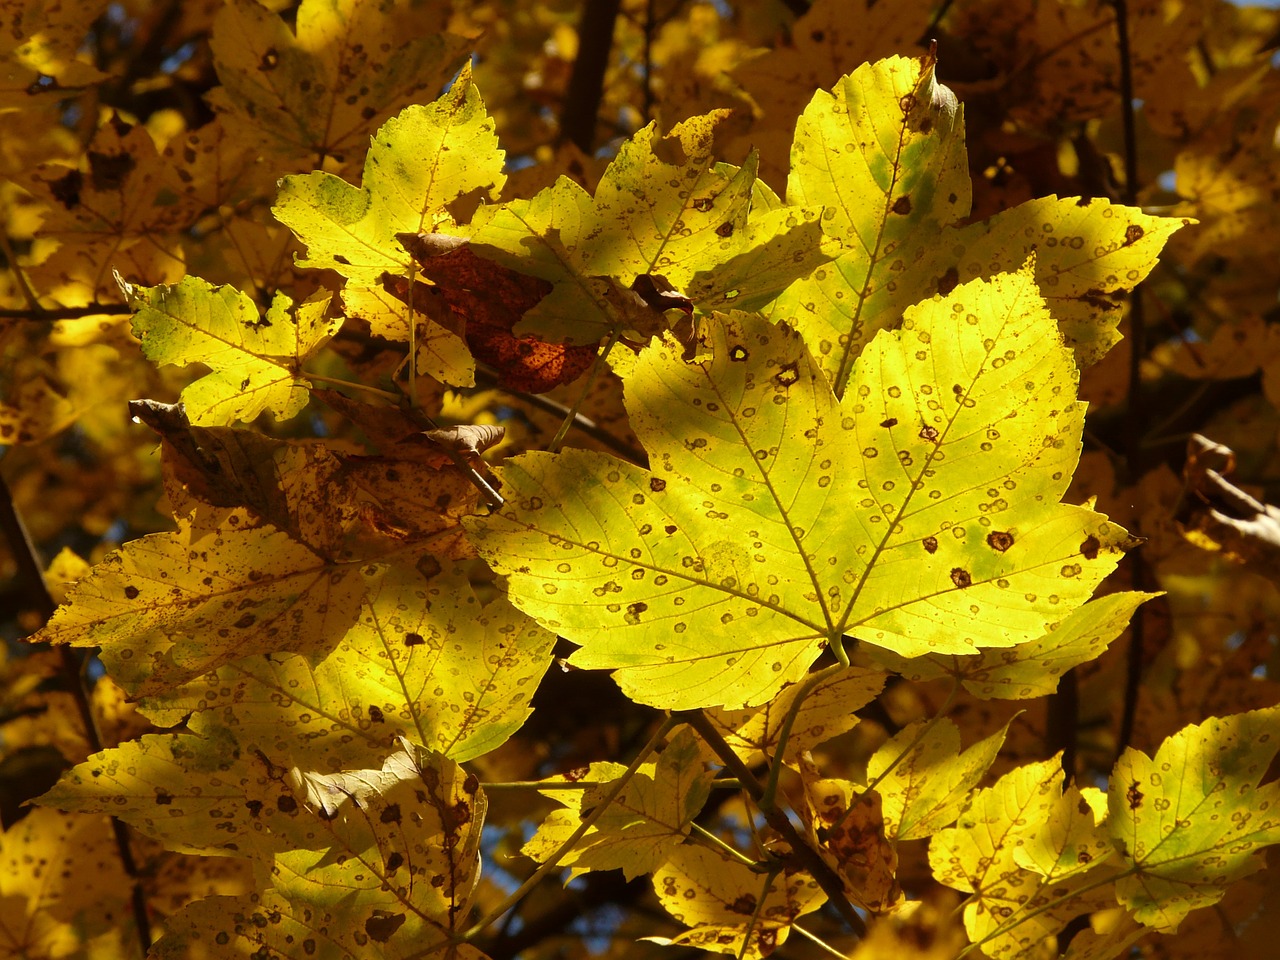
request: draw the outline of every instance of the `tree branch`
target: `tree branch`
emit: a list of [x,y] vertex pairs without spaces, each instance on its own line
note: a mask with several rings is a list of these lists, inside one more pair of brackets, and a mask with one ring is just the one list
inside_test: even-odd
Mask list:
[[[17,567],[17,578],[25,587],[25,596],[46,622],[53,615],[56,605],[48,589],[36,549],[18,513],[6,480],[0,474],[0,527]],[[58,644],[60,668],[67,688],[73,697],[92,753],[102,752],[103,744],[84,681],[81,659],[70,646]],[[138,868],[131,851],[128,830],[121,820],[112,817],[111,822],[118,853],[125,872],[132,880],[131,899],[134,919],[144,955],[150,950],[152,939],[144,892],[140,882]]]
[[611,49],[615,22],[619,12],[621,0],[585,0],[578,32],[578,50],[562,109],[560,138],[576,144],[584,153],[591,154],[594,149],[596,125],[603,93],[603,86]]

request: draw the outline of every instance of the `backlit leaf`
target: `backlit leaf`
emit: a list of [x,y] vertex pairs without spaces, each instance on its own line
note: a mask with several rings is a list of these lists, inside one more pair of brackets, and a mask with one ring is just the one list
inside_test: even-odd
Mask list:
[[[884,686],[886,675],[880,671],[853,666],[818,684],[808,691],[793,721],[787,741],[785,756],[792,761],[802,753],[853,728],[859,722],[855,711],[871,702]],[[741,710],[709,709],[705,711],[708,719],[722,734],[729,745],[739,757],[750,763],[764,758],[775,758],[784,724],[803,688],[796,685],[784,689],[776,698],[759,707]]]
[[198,278],[186,277],[177,285],[146,288],[121,282],[121,287],[135,310],[133,327],[147,357],[158,365],[203,363],[212,371],[185,388],[181,397],[194,424],[224,425],[237,420],[249,422],[265,411],[282,420],[298,414],[310,398],[301,366],[340,328],[342,318],[325,318],[330,298],[322,293],[293,309],[289,296],[277,294],[265,317],[247,295],[228,286],[216,288]]
[[250,0],[229,0],[215,19],[210,45],[222,85],[209,97],[217,109],[232,116],[233,125],[254,141],[282,154],[309,157],[318,165],[329,155],[344,163],[364,152],[370,132],[391,112],[416,99],[432,99],[455,72],[468,46],[464,39],[444,33],[440,16],[399,0],[303,0],[296,12],[296,35],[277,14]]
[[826,898],[813,880],[803,873],[777,875],[766,887],[766,875],[753,871],[748,865],[728,859],[705,846],[688,844],[678,847],[667,862],[654,873],[653,884],[661,905],[679,922],[691,928],[673,939],[648,938],[667,944],[686,946],[758,960],[769,955],[786,940],[795,918],[818,909]]
[[1122,592],[1098,598],[1077,609],[1042,637],[1008,648],[971,655],[932,655],[909,660],[879,649],[872,654],[876,661],[912,680],[926,680],[950,677],[958,679],[971,694],[984,699],[1028,699],[1050,695],[1056,691],[1061,677],[1070,669],[1100,656],[1114,639],[1125,631],[1136,608],[1154,595],[1137,592]]
[[920,839],[931,835],[957,818],[971,790],[987,772],[1004,742],[1007,727],[961,752],[960,731],[952,721],[942,717],[928,726],[923,723],[910,724],[881,746],[868,762],[867,776],[884,798],[884,814],[887,835],[894,840]]
[[768,310],[770,316],[797,327],[840,394],[846,389],[854,360],[878,330],[896,325],[904,308],[936,293],[946,294],[958,283],[1017,269],[1034,250],[1037,278],[1068,341],[1083,363],[1095,362],[1118,338],[1119,294],[1146,276],[1169,235],[1189,221],[1154,217],[1104,201],[1036,200],[982,223],[956,228],[970,212],[970,185],[964,141],[963,112],[950,90],[935,80],[935,60],[895,57],[860,67],[827,91],[818,91],[798,122],[786,197],[790,204],[825,203],[833,213],[825,229],[843,242],[848,252],[788,288]]
[[822,647],[849,635],[908,657],[1011,646],[1040,634],[1085,601],[1127,541],[1124,532],[1087,508],[1059,505],[1078,456],[1082,409],[1074,398],[1075,368],[1027,271],[971,283],[908,311],[901,332],[884,333],[861,355],[853,388],[840,404],[796,335],[745,313],[716,318],[706,325],[710,354],[688,364],[671,341],[651,346],[621,368],[632,425],[650,453],[651,472],[585,450],[517,457],[500,471],[509,500],[501,512],[469,524],[482,555],[507,579],[514,603],[580,647],[571,662],[583,667],[611,669],[628,696],[660,707],[747,706],[764,702],[804,674]]
[[164,697],[147,699],[145,713],[161,725],[175,723],[193,710],[212,711],[241,741],[274,756],[290,756],[297,764],[324,771],[370,763],[373,755],[382,755],[402,734],[460,762],[485,754],[502,744],[530,715],[532,694],[548,665],[553,637],[500,598],[481,607],[462,568],[447,569],[428,579],[412,568],[373,569],[366,598],[355,623],[334,650],[317,663],[305,656],[284,654],[240,659]]
[[493,197],[504,183],[503,154],[478,92],[465,69],[450,91],[432,104],[410,106],[379,129],[366,158],[361,186],[354,186],[336,175],[319,171],[283,179],[273,212],[307,247],[307,256],[299,261],[300,266],[334,270],[347,280],[342,295],[344,310],[369,322],[375,334],[405,343],[414,337],[425,357],[423,371],[452,383],[470,383],[475,369],[459,336],[425,316],[413,316],[409,307],[381,287],[383,273],[406,278],[414,270],[414,261],[396,234],[431,232],[439,222],[451,223],[450,206],[468,196]]
[[1077,914],[1114,905],[1114,892],[1103,864],[1109,852],[1095,824],[1093,811],[1073,786],[1063,792],[1060,758],[1021,766],[1000,778],[994,786],[976,792],[955,826],[933,835],[928,858],[935,877],[942,883],[973,895],[964,911],[966,929],[974,942],[981,942],[983,952],[993,958],[1021,956],[1058,931]]
[[[628,880],[655,871],[685,839],[695,816],[700,812],[708,796],[713,773],[704,764],[697,739],[687,729],[668,744],[655,763],[643,765],[619,795],[582,838],[560,860],[561,865],[570,868],[570,877],[592,870],[622,869]],[[543,862],[556,852],[579,826],[582,818],[602,801],[612,784],[612,779],[601,779],[598,785],[575,795],[550,790],[546,794],[567,806],[550,814],[521,852]]]
[[1219,902],[1229,882],[1262,868],[1259,848],[1280,842],[1280,786],[1274,783],[1258,787],[1280,747],[1277,729],[1280,707],[1206,720],[1203,724],[1189,726],[1165,740],[1152,758],[1131,747],[1122,754],[1112,774],[1108,800],[1110,833],[1133,873],[1117,882],[1117,895],[1141,923],[1172,933],[1190,910]]
[[609,275],[628,287],[637,275],[658,274],[701,306],[719,305],[718,294],[748,308],[759,305],[833,254],[819,224],[820,208],[766,204],[762,212],[753,215],[756,164],[753,156],[740,168],[711,162],[713,136],[723,111],[685,120],[661,138],[652,123],[624,143],[592,196],[566,176],[532,198],[477,210],[471,236],[476,251],[509,267],[553,282],[556,288],[528,314],[518,331],[579,344],[593,344],[623,326],[601,289],[589,278]]

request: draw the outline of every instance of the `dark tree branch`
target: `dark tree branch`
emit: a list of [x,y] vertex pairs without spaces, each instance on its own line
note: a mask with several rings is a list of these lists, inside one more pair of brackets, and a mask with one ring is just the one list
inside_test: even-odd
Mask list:
[[132,313],[132,308],[125,304],[95,304],[78,307],[63,307],[43,309],[19,308],[0,308],[0,319],[10,319],[40,321],[53,321],[79,319],[90,316],[101,315],[123,315]]
[[574,143],[585,153],[590,154],[594,150],[597,121],[603,93],[604,80],[612,46],[614,28],[622,0],[584,0],[584,7],[579,26],[578,54],[574,64],[561,114],[561,139]]
[[[57,606],[48,590],[36,549],[15,506],[6,480],[0,474],[0,527],[17,567],[17,579],[23,584],[26,598],[46,623]],[[92,753],[102,752],[103,745],[84,680],[81,659],[71,647],[59,643],[60,669],[67,688],[75,701],[84,731]],[[139,878],[139,872],[131,850],[127,827],[113,816],[111,822],[119,856],[125,872],[132,880],[132,908],[143,955],[149,951],[152,940],[144,893]]]
[[[1142,474],[1147,417],[1142,392],[1141,367],[1146,351],[1145,311],[1141,283],[1130,294],[1129,327],[1128,338],[1131,350],[1127,394],[1128,411],[1126,464],[1129,482],[1135,485]],[[1121,198],[1129,205],[1136,205],[1138,182],[1138,159],[1131,47],[1130,43],[1127,0],[1111,0],[1115,11],[1118,51],[1120,62],[1120,89],[1123,131],[1125,180]],[[1144,664],[1145,622],[1144,612],[1140,608],[1133,617],[1127,658],[1124,697],[1117,749],[1122,752],[1131,742]],[[1145,590],[1149,580],[1145,559],[1139,549],[1128,556],[1133,590]]]

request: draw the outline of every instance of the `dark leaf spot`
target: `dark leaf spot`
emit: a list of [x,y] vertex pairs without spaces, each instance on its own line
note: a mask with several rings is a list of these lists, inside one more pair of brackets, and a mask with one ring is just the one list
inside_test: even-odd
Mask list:
[[384,723],[385,721],[383,711],[375,705],[371,705],[368,711],[371,722],[378,723]]
[[933,442],[937,441],[940,432],[934,427],[930,425],[924,425],[919,432],[919,437],[927,441]]
[[1014,544],[1014,537],[1009,532],[999,531],[994,531],[986,537],[988,545],[993,549],[999,552],[1005,552]]
[[748,358],[749,355],[747,350],[740,346],[735,346],[730,350],[729,355],[732,362],[745,362]]
[[649,487],[651,492],[658,493],[664,491],[667,485],[666,481],[660,478],[654,477],[649,480]]
[[1144,795],[1139,789],[1139,785],[1138,781],[1134,781],[1127,790],[1126,797],[1130,809],[1133,810],[1140,808],[1144,799]]
[[896,200],[891,208],[893,213],[906,216],[910,213],[912,208],[909,196],[903,195]]
[[938,293],[944,296],[948,294],[957,286],[959,281],[958,274],[956,267],[952,266],[938,279]]
[[966,588],[972,585],[972,579],[968,571],[957,567],[950,570],[950,577],[953,583],[959,588]]
[[1080,545],[1080,552],[1087,560],[1093,560],[1097,558],[1099,552],[1100,542],[1096,537],[1091,535]]
[[171,805],[174,799],[173,795],[163,791],[158,791],[156,798],[156,803],[160,805]]
[[794,361],[783,366],[773,378],[774,382],[783,387],[787,388],[799,381],[799,374],[797,365]]
[[415,632],[410,632],[405,635],[404,642],[406,646],[411,647],[425,643],[423,636]]
[[734,231],[734,225],[731,221],[727,221],[716,228],[715,233],[722,238],[730,237]]
[[73,170],[62,177],[49,182],[49,190],[53,197],[69,210],[79,205],[83,177],[79,170]]
[[923,537],[922,543],[926,551],[931,554],[935,553],[938,548],[938,541],[936,537],[932,536]]
[[127,599],[132,600],[138,597],[140,592],[138,588],[135,586],[130,585],[125,588],[125,595]]
[[365,931],[372,940],[383,943],[389,940],[405,922],[406,918],[403,913],[392,914],[382,910],[375,910],[370,918],[364,923]]
[[263,55],[260,61],[260,70],[265,71],[270,71],[275,69],[279,63],[279,56],[277,51],[274,47],[270,47]]
[[880,427],[889,428],[897,425],[898,421],[896,418],[888,418],[880,423]]
[[1127,246],[1132,244],[1143,237],[1145,232],[1143,228],[1136,224],[1131,224],[1126,229],[1125,234],[1124,245]]

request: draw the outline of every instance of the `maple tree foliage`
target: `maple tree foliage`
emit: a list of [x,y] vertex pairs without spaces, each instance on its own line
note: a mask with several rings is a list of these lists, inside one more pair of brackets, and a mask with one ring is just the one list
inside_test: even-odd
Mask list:
[[913,958],[1269,958],[1280,918],[1280,781],[1280,527],[1277,521],[1280,12],[1215,0],[766,0],[149,2],[11,0],[0,42],[0,508],[7,617],[0,690],[0,958],[679,956]]

